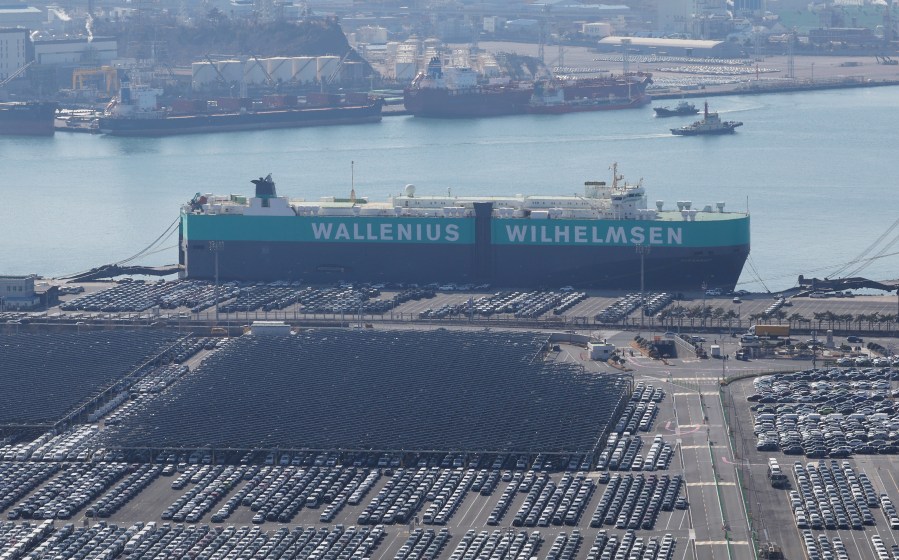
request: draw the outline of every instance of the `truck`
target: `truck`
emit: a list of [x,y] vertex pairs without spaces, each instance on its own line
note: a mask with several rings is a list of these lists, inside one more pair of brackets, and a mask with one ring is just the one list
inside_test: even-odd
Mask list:
[[790,333],[790,329],[789,325],[753,325],[748,329],[748,334],[755,336],[772,338],[781,337],[789,337]]
[[710,354],[712,358],[720,358],[722,357],[720,345],[711,345],[710,348]]

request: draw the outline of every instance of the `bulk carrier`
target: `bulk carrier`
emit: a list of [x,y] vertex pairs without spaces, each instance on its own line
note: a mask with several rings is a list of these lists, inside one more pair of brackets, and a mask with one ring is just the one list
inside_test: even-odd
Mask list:
[[378,204],[352,195],[345,199],[328,198],[313,202],[278,196],[271,176],[255,180],[255,197],[198,195],[181,209],[179,256],[185,277],[245,281],[299,280],[312,283],[343,281],[412,283],[449,282],[473,282],[520,288],[563,286],[633,289],[640,286],[641,272],[647,288],[671,290],[697,290],[702,286],[733,289],[749,253],[749,214],[725,212],[723,203],[695,210],[690,202],[677,202],[677,209],[665,209],[662,200],[648,209],[642,182],[628,185],[613,167],[612,183],[587,181],[583,195],[458,197],[454,196],[419,196],[411,184],[400,194]]
[[54,132],[54,120],[57,108],[57,104],[53,102],[35,102],[18,102],[0,103],[0,135],[52,136]]
[[[177,111],[172,108],[158,108],[157,103],[158,89],[123,82],[120,92],[99,120],[98,128],[101,133],[116,136],[165,136],[200,133],[293,128],[346,124],[376,123],[382,120],[382,100],[369,98],[367,94],[346,94],[342,96],[327,94],[308,96],[306,105],[298,105],[297,96],[274,96],[270,99],[256,102],[249,99],[228,98],[217,100],[211,104],[204,101],[200,112],[194,106],[186,111]],[[308,103],[310,97],[315,99],[316,103]]]

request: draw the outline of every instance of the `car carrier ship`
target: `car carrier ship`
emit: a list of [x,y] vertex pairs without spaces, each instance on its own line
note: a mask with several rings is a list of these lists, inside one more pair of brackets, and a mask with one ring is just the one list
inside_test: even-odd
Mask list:
[[373,202],[355,196],[308,201],[278,196],[271,176],[255,180],[255,197],[197,194],[181,211],[179,254],[184,276],[189,277],[241,281],[299,280],[312,283],[347,281],[408,283],[473,282],[520,288],[570,285],[582,288],[638,288],[643,274],[646,288],[672,290],[697,290],[702,286],[733,289],[749,254],[750,222],[748,213],[725,212],[723,202],[696,210],[689,201],[677,202],[677,208],[664,209],[663,200],[648,208],[642,183],[628,184],[613,165],[612,183],[587,181],[583,195],[521,196],[420,196],[411,184],[385,202]]

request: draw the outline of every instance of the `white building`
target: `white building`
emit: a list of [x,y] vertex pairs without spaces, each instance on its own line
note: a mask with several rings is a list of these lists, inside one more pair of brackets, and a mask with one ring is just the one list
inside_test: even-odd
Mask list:
[[582,24],[582,32],[585,36],[592,37],[603,38],[612,34],[612,27],[610,23],[606,22],[592,22]]
[[35,276],[32,275],[28,276],[0,276],[0,310],[19,309],[31,309],[39,304],[40,298],[36,295],[34,290],[35,284]]
[[87,38],[71,39],[41,40],[34,42],[34,58],[37,64],[45,65],[50,64],[72,64],[85,62],[98,63],[109,63],[118,57],[117,42],[115,38],[105,37],[94,37],[90,42]]
[[41,9],[23,4],[0,4],[0,27],[18,27],[30,29],[38,29],[45,20],[44,12]]
[[4,80],[10,75],[14,73],[27,63],[29,59],[29,31],[26,29],[11,28],[7,29],[0,29],[0,81]]

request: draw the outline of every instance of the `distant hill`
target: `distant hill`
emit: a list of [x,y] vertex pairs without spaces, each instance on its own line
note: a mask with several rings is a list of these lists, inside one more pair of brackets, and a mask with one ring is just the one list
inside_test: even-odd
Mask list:
[[[275,56],[298,56],[345,55],[352,50],[338,22],[335,18],[318,18],[295,22],[278,21],[267,23],[230,19],[214,8],[208,13],[206,18],[190,26],[180,25],[170,16],[144,16],[142,20],[132,19],[126,22],[97,21],[94,34],[119,37],[119,51],[122,56],[146,59],[154,54],[159,61],[175,65],[185,65],[201,60],[208,54],[268,57]],[[346,60],[363,61],[354,51]]]

